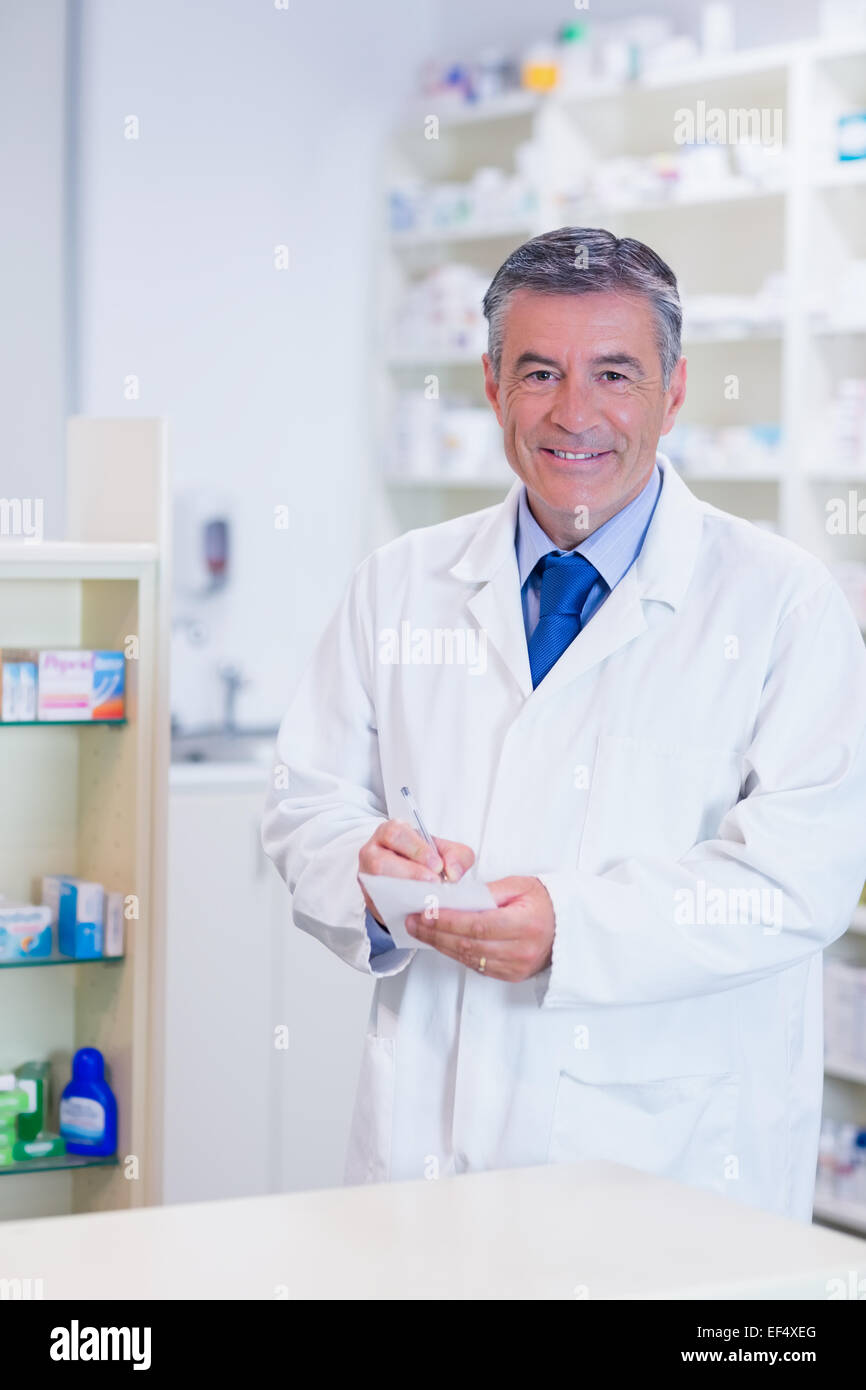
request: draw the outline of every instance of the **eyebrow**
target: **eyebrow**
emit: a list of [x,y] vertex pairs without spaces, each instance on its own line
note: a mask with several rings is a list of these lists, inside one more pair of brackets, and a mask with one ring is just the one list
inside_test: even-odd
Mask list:
[[[643,365],[639,359],[630,354],[624,353],[613,353],[602,355],[592,359],[590,365],[596,367],[607,365],[627,366],[640,375],[644,375]],[[532,362],[543,367],[559,368],[560,364],[555,360],[531,351],[525,351],[518,357],[513,370],[518,371]]]

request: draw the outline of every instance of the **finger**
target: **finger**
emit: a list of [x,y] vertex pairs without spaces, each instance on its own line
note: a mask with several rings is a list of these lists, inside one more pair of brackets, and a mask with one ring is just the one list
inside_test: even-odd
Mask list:
[[395,820],[389,820],[377,831],[374,841],[395,853],[418,863],[424,864],[438,874],[444,866],[437,850],[430,846],[416,830],[402,822]]
[[408,859],[397,853],[375,845],[368,846],[365,853],[358,857],[361,871],[369,874],[416,880],[434,883],[441,881],[438,874],[424,864]]
[[[434,923],[426,923],[415,932],[416,939],[432,947],[439,953],[470,969],[483,974],[487,977],[508,981],[514,981],[520,978],[520,962],[510,958],[508,944],[500,948],[495,944],[481,946],[467,938],[459,938],[436,932]],[[480,961],[484,959],[484,971],[480,972]]]
[[470,847],[459,842],[455,842],[437,837],[433,837],[437,848],[442,858],[445,868],[446,878],[450,881],[458,881],[464,874],[475,863],[475,854]]
[[[422,925],[432,926],[447,935],[472,941],[489,943],[513,941],[523,936],[526,930],[526,921],[507,907],[480,911],[453,909],[440,909],[436,911],[434,907],[421,914],[415,913],[406,917],[407,925]],[[435,890],[431,890],[431,896],[435,896]]]

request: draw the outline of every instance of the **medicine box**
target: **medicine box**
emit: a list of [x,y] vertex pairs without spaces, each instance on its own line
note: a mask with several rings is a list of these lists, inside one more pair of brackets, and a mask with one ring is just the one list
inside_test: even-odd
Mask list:
[[3,722],[34,722],[37,718],[37,692],[38,654],[34,651],[5,648],[0,651],[0,717]]
[[123,652],[99,650],[50,650],[39,652],[38,694],[37,707],[39,721],[83,721],[111,719],[123,720],[125,713],[125,660]]
[[58,941],[60,953],[77,959],[101,958],[103,951],[103,931],[104,891],[102,885],[70,878],[61,880],[60,885],[58,924]]
[[123,955],[124,912],[124,895],[119,892],[110,892],[105,895],[104,929],[103,942],[103,956],[108,957],[119,957]]
[[125,658],[123,652],[98,650],[93,652],[93,680],[91,698],[91,719],[123,719],[125,714]]
[[17,1120],[17,1136],[19,1140],[27,1141],[35,1139],[43,1130],[47,1116],[49,1100],[50,1063],[46,1061],[31,1061],[16,1068],[15,1077],[17,1086],[26,1096],[26,1106],[19,1114]]
[[42,877],[41,884],[41,904],[49,909],[52,927],[56,930],[58,926],[60,893],[60,886],[65,880],[73,881],[74,875],[50,875]]
[[52,955],[53,937],[50,908],[29,904],[12,904],[4,902],[0,904],[0,961],[8,962],[48,956]]

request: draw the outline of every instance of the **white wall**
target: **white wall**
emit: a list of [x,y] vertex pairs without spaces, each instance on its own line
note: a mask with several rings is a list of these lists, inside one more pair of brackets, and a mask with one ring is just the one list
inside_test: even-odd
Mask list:
[[[178,608],[204,617],[210,640],[196,651],[178,634],[173,649],[174,706],[185,723],[199,723],[219,716],[218,663],[237,660],[252,679],[237,709],[243,724],[276,722],[315,638],[364,549],[362,503],[370,472],[365,355],[375,234],[382,213],[378,164],[384,136],[426,48],[426,6],[380,0],[374,5],[241,4],[238,0],[88,0],[84,8],[80,86],[81,404],[83,413],[166,415],[176,489],[214,486],[232,494],[236,520],[235,583],[226,595]],[[286,242],[292,267],[283,274],[273,268],[273,247]],[[141,380],[140,400],[124,399],[124,378],[132,372]],[[290,531],[274,530],[273,507],[290,506]],[[133,114],[141,121],[138,141],[124,140],[124,120]]]
[[42,499],[45,537],[58,538],[63,531],[62,496],[64,420],[67,407],[66,348],[66,222],[64,201],[66,0],[40,0],[36,5],[3,0],[0,4],[0,181],[2,208],[0,219],[0,465],[0,497]]

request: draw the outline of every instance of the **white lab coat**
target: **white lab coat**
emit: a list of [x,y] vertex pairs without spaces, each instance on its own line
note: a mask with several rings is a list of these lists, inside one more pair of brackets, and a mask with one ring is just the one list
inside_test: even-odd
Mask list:
[[[379,975],[363,1052],[345,1181],[404,1179],[585,1158],[611,1159],[801,1219],[810,1219],[822,1092],[822,949],[846,929],[866,872],[866,651],[848,603],[823,563],[795,545],[698,500],[662,454],[663,488],[639,558],[539,687],[532,691],[514,545],[518,481],[501,505],[399,537],[362,562],[280,726],[274,784],[264,813],[263,844],[292,891],[294,921],[356,969]],[[370,962],[357,854],[382,818],[403,816],[402,785],[409,784],[431,832],[473,846],[481,879],[537,874],[550,892],[556,920],[552,965],[527,983],[500,983],[432,951],[393,951]],[[452,661],[424,662],[424,643],[453,630]],[[460,631],[486,634],[486,660],[471,641],[461,663]]]

